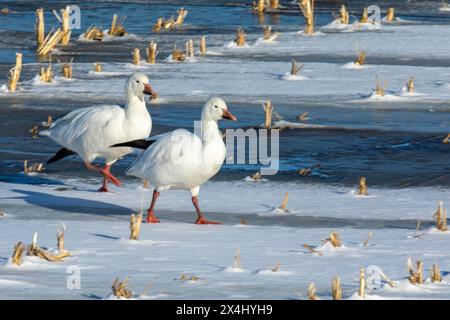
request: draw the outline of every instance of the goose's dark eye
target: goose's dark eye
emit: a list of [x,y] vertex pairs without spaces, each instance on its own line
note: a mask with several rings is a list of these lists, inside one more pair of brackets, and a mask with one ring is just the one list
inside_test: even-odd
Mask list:
[[219,107],[217,106],[213,106],[217,109]]
[[140,83],[140,81],[138,80],[135,81],[138,83]]

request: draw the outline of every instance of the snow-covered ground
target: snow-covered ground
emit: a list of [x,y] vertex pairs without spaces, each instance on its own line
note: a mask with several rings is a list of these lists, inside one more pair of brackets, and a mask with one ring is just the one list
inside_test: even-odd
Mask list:
[[[319,298],[331,298],[330,282],[335,275],[341,278],[344,298],[354,298],[358,288],[359,269],[375,265],[399,285],[394,289],[384,283],[369,292],[367,298],[427,298],[449,298],[450,286],[448,245],[450,234],[434,231],[432,217],[438,201],[450,199],[448,190],[431,188],[391,190],[385,189],[369,189],[370,195],[365,197],[355,195],[354,190],[337,187],[320,187],[309,185],[266,182],[220,182],[208,183],[201,191],[201,205],[210,218],[225,222],[218,226],[198,226],[192,223],[195,218],[188,192],[172,191],[162,193],[156,211],[161,220],[161,224],[149,225],[143,223],[139,241],[129,240],[129,215],[148,205],[151,192],[133,183],[107,194],[96,194],[94,186],[71,179],[62,185],[29,185],[0,183],[0,202],[5,215],[0,221],[0,298],[43,298],[100,299],[110,296],[112,282],[117,277],[129,277],[130,287],[139,299],[265,298],[269,299],[306,298],[305,290],[311,281],[317,285]],[[73,255],[62,262],[48,262],[38,258],[25,256],[22,266],[14,266],[9,261],[14,244],[20,241],[29,244],[34,233],[38,231],[38,245],[50,248],[56,248],[56,231],[64,223],[67,229],[65,243]],[[413,286],[408,283],[406,263],[408,257],[424,262],[425,277],[429,278],[429,268],[436,263],[442,268],[443,282]],[[343,241],[343,248],[320,247],[321,241],[329,236],[330,230],[339,232]],[[81,289],[68,289],[66,283],[78,267],[80,271]],[[281,214],[276,210],[287,190],[289,194],[288,214]],[[241,254],[241,269],[233,268],[234,255],[239,247]],[[320,256],[304,248],[302,244],[307,244],[322,252]],[[362,245],[370,232],[374,233],[367,246]],[[416,232],[416,220],[422,220],[420,231]],[[270,271],[278,262],[281,266],[278,272]],[[193,276],[199,280],[189,280]]]

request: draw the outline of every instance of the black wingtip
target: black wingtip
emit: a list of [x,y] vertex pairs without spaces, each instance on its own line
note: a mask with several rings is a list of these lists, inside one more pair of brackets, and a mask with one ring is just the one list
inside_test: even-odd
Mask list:
[[155,142],[154,140],[150,140],[138,139],[136,140],[130,141],[113,145],[110,147],[129,147],[141,149],[147,149],[151,144]]
[[64,158],[68,156],[73,155],[76,153],[66,148],[61,148],[53,157],[49,159],[46,163],[48,165]]

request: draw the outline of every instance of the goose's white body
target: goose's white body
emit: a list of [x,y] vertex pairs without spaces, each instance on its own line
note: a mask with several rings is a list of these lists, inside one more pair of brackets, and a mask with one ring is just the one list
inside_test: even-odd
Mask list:
[[183,129],[178,129],[163,135],[153,144],[131,165],[126,174],[149,180],[157,192],[169,189],[183,189],[191,191],[192,196],[197,196],[200,186],[216,174],[220,169],[226,157],[226,148],[221,133],[218,128],[218,120],[221,119],[223,112],[221,108],[216,113],[214,106],[223,106],[226,113],[226,106],[222,99],[218,98],[211,98],[202,110],[202,122],[200,136]]
[[149,137],[152,127],[152,122],[151,117],[148,111],[142,94],[134,94],[132,89],[128,82],[130,82],[133,75],[127,83],[126,90],[127,100],[125,109],[115,105],[94,107],[79,109],[71,112],[62,118],[55,121],[49,130],[42,132],[42,134],[47,136],[60,145],[80,155],[84,161],[90,163],[97,158],[101,158],[105,159],[107,165],[111,165],[126,154],[130,153],[132,149],[128,147],[111,148],[112,145],[123,142],[139,139],[143,139]]

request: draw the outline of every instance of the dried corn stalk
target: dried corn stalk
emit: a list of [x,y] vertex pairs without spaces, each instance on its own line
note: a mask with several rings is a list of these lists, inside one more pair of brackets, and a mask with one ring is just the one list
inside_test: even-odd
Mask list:
[[190,58],[194,58],[194,44],[192,39],[189,39],[191,40],[186,41],[185,46],[185,52],[186,56]]
[[140,63],[140,52],[139,48],[134,48],[133,52],[132,50],[133,59],[132,63],[135,65],[139,65]]
[[324,239],[323,242],[324,244],[328,242],[332,244],[333,247],[341,247],[342,245],[342,241],[338,232],[332,231],[330,234],[329,238]]
[[412,94],[413,93],[415,93],[415,87],[414,82],[415,78],[413,77],[411,77],[408,81],[406,85],[408,92]]
[[301,169],[297,172],[299,175],[306,176],[311,174],[311,168],[304,168],[302,169]]
[[238,28],[237,30],[236,37],[234,41],[237,45],[238,46],[244,46],[246,42],[246,35],[243,29],[242,28]]
[[119,278],[116,278],[112,286],[113,295],[118,298],[124,298],[128,299],[132,297],[133,297],[133,292],[127,288],[128,282],[128,278],[127,276],[123,282],[119,282]]
[[22,53],[16,53],[16,60],[15,67],[10,70],[9,73],[9,77],[8,81],[9,91],[11,92],[15,92],[17,88],[17,85],[20,79],[21,72],[22,66]]
[[173,17],[170,18],[170,19],[163,21],[163,25],[164,29],[169,30],[174,28],[175,26],[175,21]]
[[33,237],[33,239],[32,244],[28,247],[27,254],[27,255],[32,256],[36,256],[44,259],[48,261],[55,262],[60,261],[65,258],[69,256],[70,256],[70,252],[66,251],[60,252],[57,253],[59,254],[52,254],[37,246],[37,233],[35,233]]
[[65,248],[65,243],[64,239],[66,227],[65,228],[65,224],[63,224],[61,230],[60,228],[57,232],[57,243],[58,249],[60,253],[67,252],[67,251]]
[[206,37],[204,36],[202,36],[200,40],[200,53],[201,55],[205,55],[207,50],[206,47]]
[[276,10],[279,9],[279,0],[271,0],[269,1],[270,7],[272,10]]
[[268,100],[263,104],[263,108],[265,112],[265,128],[271,128],[272,124],[272,117],[274,108],[270,100]]
[[265,0],[257,0],[257,3],[253,3],[253,9],[259,14],[263,14],[263,13],[265,10]]
[[447,144],[450,142],[450,132],[442,141],[442,143]]
[[363,298],[365,297],[366,280],[365,277],[365,269],[363,268],[360,269],[359,278],[359,286],[358,295]]
[[262,177],[261,173],[259,171],[257,172],[252,175],[251,174],[251,179],[254,181],[261,181]]
[[368,195],[368,190],[366,182],[366,178],[363,176],[361,176],[359,182],[359,187],[358,194],[361,195]]
[[268,40],[271,38],[272,32],[271,34],[272,27],[268,25],[265,25],[263,31],[263,38],[264,40]]
[[44,167],[42,163],[36,163],[30,166],[28,166],[28,160],[24,160],[24,173],[27,174],[34,172],[42,172],[44,169]]
[[437,264],[433,264],[431,270],[431,274],[430,276],[431,282],[440,282],[442,281],[442,277],[439,266]]
[[307,293],[309,300],[321,300],[317,297],[316,292],[316,288],[314,283],[312,282],[311,282],[307,289]]
[[411,284],[422,284],[423,282],[423,262],[421,261],[417,261],[416,264],[416,268],[415,270],[412,258],[408,258],[407,262],[407,266],[409,274],[410,274],[409,278],[408,278]]
[[360,66],[365,64],[366,56],[366,52],[364,51],[360,51],[358,57],[355,62],[356,65],[360,65]]
[[349,14],[345,5],[346,4],[342,4],[339,11],[340,16],[339,21],[343,24],[348,25],[349,23]]
[[332,281],[332,292],[333,300],[342,300],[342,290],[341,286],[340,279],[337,275]]
[[61,40],[64,37],[65,33],[59,28],[55,31],[50,31],[40,45],[38,45],[37,51],[38,55],[46,55],[52,51]]
[[130,240],[138,240],[142,221],[143,212],[141,211],[139,214],[135,215],[136,214],[131,214],[130,219]]
[[298,75],[299,71],[303,68],[304,64],[299,63],[299,62],[294,59],[293,59],[291,63],[291,67],[290,74],[293,75]]
[[99,28],[95,26],[91,26],[85,33],[85,39],[91,40],[102,41],[104,36],[103,31]]
[[1,9],[0,12],[0,13],[4,15],[7,15],[12,11],[6,7],[5,7]]
[[393,7],[389,7],[391,8],[388,8],[386,17],[386,21],[389,22],[393,22],[395,19],[395,9]]
[[70,41],[71,34],[70,25],[70,7],[66,5],[66,8],[61,10],[61,17],[60,19],[62,31],[64,34],[61,40],[61,44],[63,45],[67,45]]
[[239,268],[240,270],[241,266],[241,259],[240,250],[239,247],[236,251],[235,258],[234,256],[233,267],[235,268]]
[[108,32],[109,35],[113,36],[117,36],[119,37],[127,35],[126,29],[124,28],[123,23],[125,21],[126,17],[122,17],[120,18],[115,14],[114,13],[110,29]]
[[151,41],[148,46],[146,50],[147,56],[147,62],[151,64],[155,64],[157,55],[158,53],[157,47],[157,43],[153,41]]
[[305,29],[305,34],[312,34],[314,31],[314,4],[315,0],[300,0],[299,3],[300,8],[305,19],[306,24]]
[[16,265],[21,265],[24,252],[26,248],[23,244],[22,242],[18,242],[14,247],[14,249],[13,253],[11,257],[11,262]]
[[448,231],[447,224],[447,215],[446,210],[443,205],[443,201],[440,201],[438,207],[438,208],[434,214],[433,217],[436,221],[437,225],[437,229],[441,231]]
[[45,27],[44,16],[44,12],[43,8],[38,8],[36,11],[36,23],[35,28],[37,45],[38,47],[42,45],[44,41],[45,35]]

